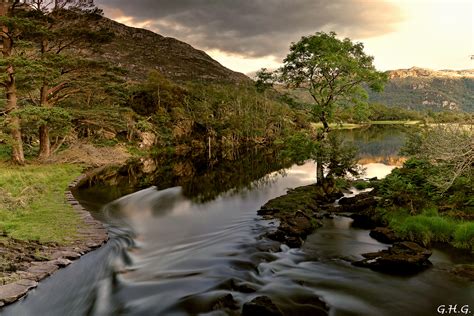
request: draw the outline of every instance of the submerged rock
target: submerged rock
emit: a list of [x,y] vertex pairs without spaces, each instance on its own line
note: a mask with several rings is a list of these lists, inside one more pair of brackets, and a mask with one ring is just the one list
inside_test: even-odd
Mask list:
[[227,294],[216,299],[212,307],[212,310],[231,309],[235,309],[239,308],[237,303],[232,295],[233,294]]
[[242,316],[283,316],[282,312],[279,309],[272,301],[269,297],[265,296],[258,296],[251,301],[246,303],[243,305]]
[[451,272],[460,277],[464,279],[466,279],[472,282],[474,282],[474,264],[461,264],[463,265],[458,265],[454,268],[451,271]]
[[351,263],[354,265],[361,267],[365,267],[382,272],[394,274],[409,274],[416,273],[430,266],[431,264],[428,259],[432,253],[431,251],[413,242],[398,242],[386,250],[382,250],[378,252],[362,254],[365,259]]

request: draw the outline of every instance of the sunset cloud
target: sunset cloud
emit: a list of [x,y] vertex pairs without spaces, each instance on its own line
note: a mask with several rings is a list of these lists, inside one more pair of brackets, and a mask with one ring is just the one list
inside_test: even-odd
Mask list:
[[296,41],[302,36],[322,30],[326,31],[333,30],[340,34],[354,38],[367,38],[393,32],[395,25],[403,19],[401,12],[395,4],[383,1],[353,0],[244,0],[240,1],[230,0],[177,0],[173,1],[159,0],[142,0],[138,1],[120,0],[99,0],[98,5],[105,9],[106,15],[120,22],[139,27],[145,27],[166,36],[174,37],[206,50],[216,50],[230,55],[234,54],[254,58],[272,56],[280,58],[286,54],[290,42]]

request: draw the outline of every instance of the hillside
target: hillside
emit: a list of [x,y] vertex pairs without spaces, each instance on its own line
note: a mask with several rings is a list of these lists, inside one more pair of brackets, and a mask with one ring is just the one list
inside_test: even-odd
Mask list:
[[204,52],[196,49],[190,45],[170,37],[165,37],[148,30],[129,27],[104,17],[99,24],[115,35],[110,43],[104,45],[96,56],[128,70],[127,79],[140,81],[146,78],[150,71],[157,70],[170,80],[177,81],[194,81],[238,83],[250,81],[248,77],[241,73],[235,72],[223,66]]
[[389,82],[386,86],[384,92],[379,94],[369,92],[371,102],[376,102],[391,106],[398,106],[409,109],[438,111],[445,110],[474,112],[474,70],[463,70],[459,71],[449,70],[436,71],[414,67],[413,68],[396,70],[388,72],[389,78]]

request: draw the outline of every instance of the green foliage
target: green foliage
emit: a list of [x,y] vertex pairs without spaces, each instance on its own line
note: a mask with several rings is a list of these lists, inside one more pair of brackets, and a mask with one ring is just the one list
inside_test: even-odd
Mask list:
[[414,159],[408,159],[405,163],[402,169],[394,169],[391,174],[390,174],[377,185],[378,192],[382,195],[387,202],[393,205],[407,207],[415,214],[421,211],[434,196],[436,189],[427,181],[427,177],[430,173],[430,169],[431,165],[426,161]]
[[338,107],[353,107],[353,114],[358,120],[362,120],[367,116],[366,93],[362,86],[364,84],[376,91],[382,90],[386,75],[376,70],[373,64],[373,58],[364,53],[363,43],[354,43],[348,38],[341,40],[336,38],[335,32],[327,33],[319,32],[311,36],[302,37],[300,41],[291,45],[289,53],[283,62],[283,66],[279,71],[279,80],[293,88],[301,88],[309,93],[312,99],[308,103],[310,113],[315,120],[321,122],[323,126],[318,132],[315,138],[316,155],[312,157],[317,161],[317,181],[321,184],[325,183],[324,166],[328,169],[327,178],[344,177],[349,173],[354,174],[358,173],[355,167],[355,151],[349,148],[343,148],[340,141],[335,138],[328,137],[330,130],[330,124]]
[[289,85],[297,87],[305,87],[311,95],[314,101],[312,111],[314,117],[323,122],[332,117],[337,104],[363,104],[367,96],[361,85],[365,82],[372,90],[381,91],[386,78],[385,74],[378,72],[373,65],[373,58],[365,54],[361,43],[354,43],[348,39],[338,40],[334,32],[328,33],[319,32],[314,35],[306,37],[302,37],[300,41],[291,45],[290,52],[284,60],[284,65],[281,70],[281,80]]
[[274,75],[273,73],[268,71],[266,68],[262,68],[261,70],[257,71],[256,76],[255,85],[257,89],[257,91],[262,92],[272,87],[275,80]]
[[[9,159],[9,158],[11,155],[11,149],[10,147],[5,145],[5,144],[0,143],[0,161]],[[2,138],[2,134],[0,132],[0,138]]]
[[372,188],[374,185],[370,183],[372,182],[361,180],[356,181],[352,182],[352,186],[353,186],[358,190],[364,190],[368,188]]
[[410,121],[408,120],[417,121],[422,120],[425,116],[421,113],[416,111],[410,110],[400,107],[393,106],[389,107],[379,103],[371,103],[370,106],[368,118],[371,121],[402,121],[400,120]]
[[474,222],[468,222],[463,224],[462,224],[457,227],[454,234],[454,239],[453,243],[456,247],[469,249],[474,252]]
[[158,134],[162,142],[169,144],[187,142],[194,140],[206,146],[209,136],[215,145],[230,146],[238,146],[245,142],[254,143],[267,143],[276,139],[298,124],[296,115],[284,104],[274,99],[270,96],[260,94],[255,87],[248,85],[237,86],[212,84],[190,83],[179,85],[170,81],[157,72],[152,72],[145,83],[132,86],[129,90],[129,104],[136,113],[143,117],[136,123],[136,128],[142,131],[151,131]]
[[14,114],[20,117],[25,128],[34,130],[38,129],[42,125],[47,125],[54,130],[56,134],[60,135],[64,135],[70,130],[71,126],[71,114],[66,109],[60,108],[49,108],[34,106],[27,106],[14,112]]
[[186,95],[186,90],[167,79],[157,71],[154,71],[150,73],[147,81],[143,84],[137,85],[131,87],[129,104],[134,111],[138,114],[148,116],[156,113],[161,110],[166,112],[170,112],[172,108],[178,107],[182,107],[184,103]]
[[320,147],[321,152],[317,154],[323,157],[322,161],[324,166],[328,171],[327,178],[342,178],[350,176],[357,177],[363,172],[357,161],[357,148],[351,144],[344,141],[340,135],[336,134],[330,134],[328,138],[322,142],[323,146]]

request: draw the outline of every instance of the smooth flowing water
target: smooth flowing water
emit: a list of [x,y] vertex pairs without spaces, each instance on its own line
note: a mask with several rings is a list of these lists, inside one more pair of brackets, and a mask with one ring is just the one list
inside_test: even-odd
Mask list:
[[[144,160],[137,166],[128,166],[117,171],[114,178],[108,178],[109,187],[95,185],[77,192],[77,197],[108,226],[111,239],[105,246],[91,253],[44,281],[22,301],[4,309],[3,315],[239,315],[241,305],[259,295],[268,295],[286,315],[321,315],[318,297],[326,302],[332,315],[437,315],[438,305],[470,305],[474,313],[474,285],[447,272],[453,265],[470,260],[435,249],[431,259],[433,267],[415,276],[392,276],[352,266],[348,259],[361,258],[362,253],[388,248],[369,237],[369,231],[351,227],[351,218],[339,217],[325,220],[325,225],[309,236],[302,249],[288,249],[285,245],[268,252],[275,244],[261,237],[267,228],[277,224],[257,217],[256,211],[268,200],[285,193],[287,189],[314,182],[315,166],[311,163],[290,166],[283,172],[275,172],[285,167],[273,161],[274,155],[252,153],[229,161],[206,165],[195,159],[191,162],[175,161],[164,168],[158,167],[159,162]],[[363,154],[369,177],[386,175],[394,167],[386,164],[402,143],[401,131],[384,129],[388,138],[380,137],[380,129],[376,138],[362,137],[355,132],[346,132],[346,138],[355,140],[361,148],[370,148]],[[222,297],[231,293],[236,307],[223,303]]]

